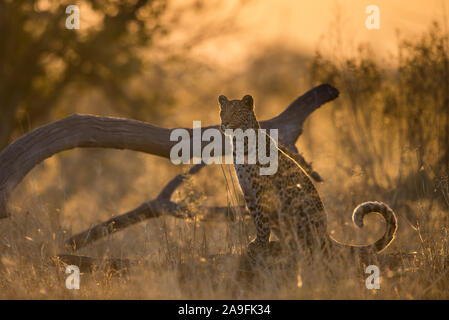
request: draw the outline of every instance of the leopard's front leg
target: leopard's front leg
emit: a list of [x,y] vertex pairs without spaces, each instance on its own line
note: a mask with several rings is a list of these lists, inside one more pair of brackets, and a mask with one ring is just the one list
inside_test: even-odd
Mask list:
[[263,209],[256,205],[256,209],[253,215],[252,213],[256,229],[256,237],[248,246],[248,251],[254,252],[257,251],[265,251],[268,247],[271,230],[268,218],[263,211]]
[[269,241],[271,232],[270,215],[276,214],[277,206],[272,194],[266,190],[264,191],[266,192],[260,191],[260,197],[253,203],[247,206],[250,212],[253,217],[256,229],[256,237],[248,246],[248,254],[255,263],[259,258],[263,258],[270,253]]

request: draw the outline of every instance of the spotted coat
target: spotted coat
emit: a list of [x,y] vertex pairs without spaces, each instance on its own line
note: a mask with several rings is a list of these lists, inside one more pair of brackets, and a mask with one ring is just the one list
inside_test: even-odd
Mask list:
[[[268,249],[271,231],[279,239],[282,246],[290,250],[301,251],[319,250],[330,254],[335,247],[345,248],[362,253],[379,253],[387,247],[394,239],[397,228],[397,220],[395,214],[386,204],[379,202],[366,202],[359,205],[353,212],[353,221],[358,227],[363,227],[363,217],[370,212],[374,212],[383,216],[387,225],[385,235],[373,244],[360,246],[342,244],[329,236],[327,230],[327,215],[320,197],[308,173],[295,159],[299,159],[289,150],[278,143],[278,167],[277,172],[271,175],[260,175],[260,169],[263,165],[257,161],[253,164],[244,163],[234,165],[247,207],[255,223],[257,234],[256,238],[249,244],[248,252],[253,255]],[[220,107],[221,127],[224,133],[225,129],[259,130],[260,126],[255,116],[252,97],[248,95],[244,96],[242,100],[229,100],[222,94],[219,98]],[[267,135],[267,146],[275,141]]]

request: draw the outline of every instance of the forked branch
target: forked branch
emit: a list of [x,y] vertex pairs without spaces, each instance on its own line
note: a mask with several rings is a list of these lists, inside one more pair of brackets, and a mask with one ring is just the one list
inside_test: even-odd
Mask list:
[[[63,119],[35,129],[18,139],[3,150],[0,154],[0,218],[8,217],[7,204],[11,193],[27,174],[31,170],[39,163],[57,153],[62,151],[80,147],[91,148],[109,148],[134,150],[168,158],[172,147],[176,142],[170,140],[170,133],[172,129],[157,127],[141,121],[88,115],[73,115]],[[185,209],[179,208],[178,204],[170,201],[170,197],[177,187],[181,185],[184,179],[184,175],[179,175],[167,184],[156,199],[144,203],[137,208],[94,227],[69,239],[70,245],[77,249],[112,232],[116,232],[145,219],[157,217],[163,214],[168,214],[179,217],[185,217]],[[271,119],[261,122],[262,128],[269,129],[275,128],[279,130],[279,141],[292,150],[297,151],[295,145],[297,139],[302,132],[303,124],[309,115],[323,104],[337,98],[339,93],[337,89],[327,84],[323,84],[312,89],[292,102],[282,113]],[[222,215],[227,216],[230,208],[214,207],[205,209],[206,216]],[[194,165],[188,174],[195,174],[201,169],[203,165]],[[306,163],[303,158],[297,153],[296,160]],[[313,177],[319,181],[319,175],[311,172]],[[192,140],[193,135],[192,129],[188,129]],[[213,127],[204,127],[203,130]],[[204,142],[203,147],[209,142]]]

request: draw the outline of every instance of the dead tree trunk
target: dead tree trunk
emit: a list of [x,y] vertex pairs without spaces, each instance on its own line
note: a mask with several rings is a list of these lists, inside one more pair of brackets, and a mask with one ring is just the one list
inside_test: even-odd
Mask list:
[[[42,161],[59,152],[79,147],[94,148],[109,148],[134,150],[168,158],[170,154],[170,149],[176,142],[170,141],[170,135],[171,129],[157,127],[150,124],[134,120],[86,115],[74,115],[38,128],[26,134],[4,149],[0,154],[0,218],[8,217],[7,204],[11,193],[29,171]],[[292,102],[282,113],[271,119],[261,122],[262,128],[268,129],[275,128],[279,130],[279,141],[297,153],[295,145],[297,139],[302,132],[303,123],[309,115],[323,104],[337,98],[339,91],[326,83],[312,89]],[[156,199],[146,202],[137,208],[123,215],[118,216],[87,231],[74,236],[68,242],[75,248],[79,248],[112,232],[116,232],[128,226],[148,218],[159,216],[166,213],[179,216],[180,209],[176,203],[169,201],[174,190],[183,182],[184,177],[180,175],[169,182]],[[206,208],[206,213],[226,215],[229,208]],[[191,168],[190,175],[200,171],[202,165],[196,165]],[[300,155],[296,154],[298,161],[306,163]],[[192,140],[192,129],[188,129],[190,134]],[[311,174],[318,180],[318,175]],[[206,127],[201,130],[205,130],[212,127]]]

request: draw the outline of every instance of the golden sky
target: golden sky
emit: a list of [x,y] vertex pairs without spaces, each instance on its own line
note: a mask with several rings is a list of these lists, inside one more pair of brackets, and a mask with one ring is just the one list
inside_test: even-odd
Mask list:
[[[378,52],[379,56],[387,57],[389,53],[395,53],[397,45],[397,35],[396,30],[400,30],[401,38],[415,37],[428,28],[432,20],[444,21],[448,22],[449,10],[449,0],[410,0],[406,1],[392,0],[261,0],[250,0],[247,4],[238,14],[238,20],[241,28],[238,33],[224,39],[210,42],[200,49],[204,52],[216,55],[217,51],[222,53],[226,51],[227,55],[220,55],[221,62],[230,63],[234,62],[239,58],[261,47],[261,45],[275,41],[282,41],[293,47],[303,50],[307,53],[313,53],[319,43],[325,42],[321,36],[335,31],[335,22],[337,18],[337,12],[340,12],[340,26],[345,40],[356,45],[361,42],[368,42]],[[369,5],[377,5],[380,10],[380,30],[368,30],[365,26],[365,22],[368,16],[364,9]]]

